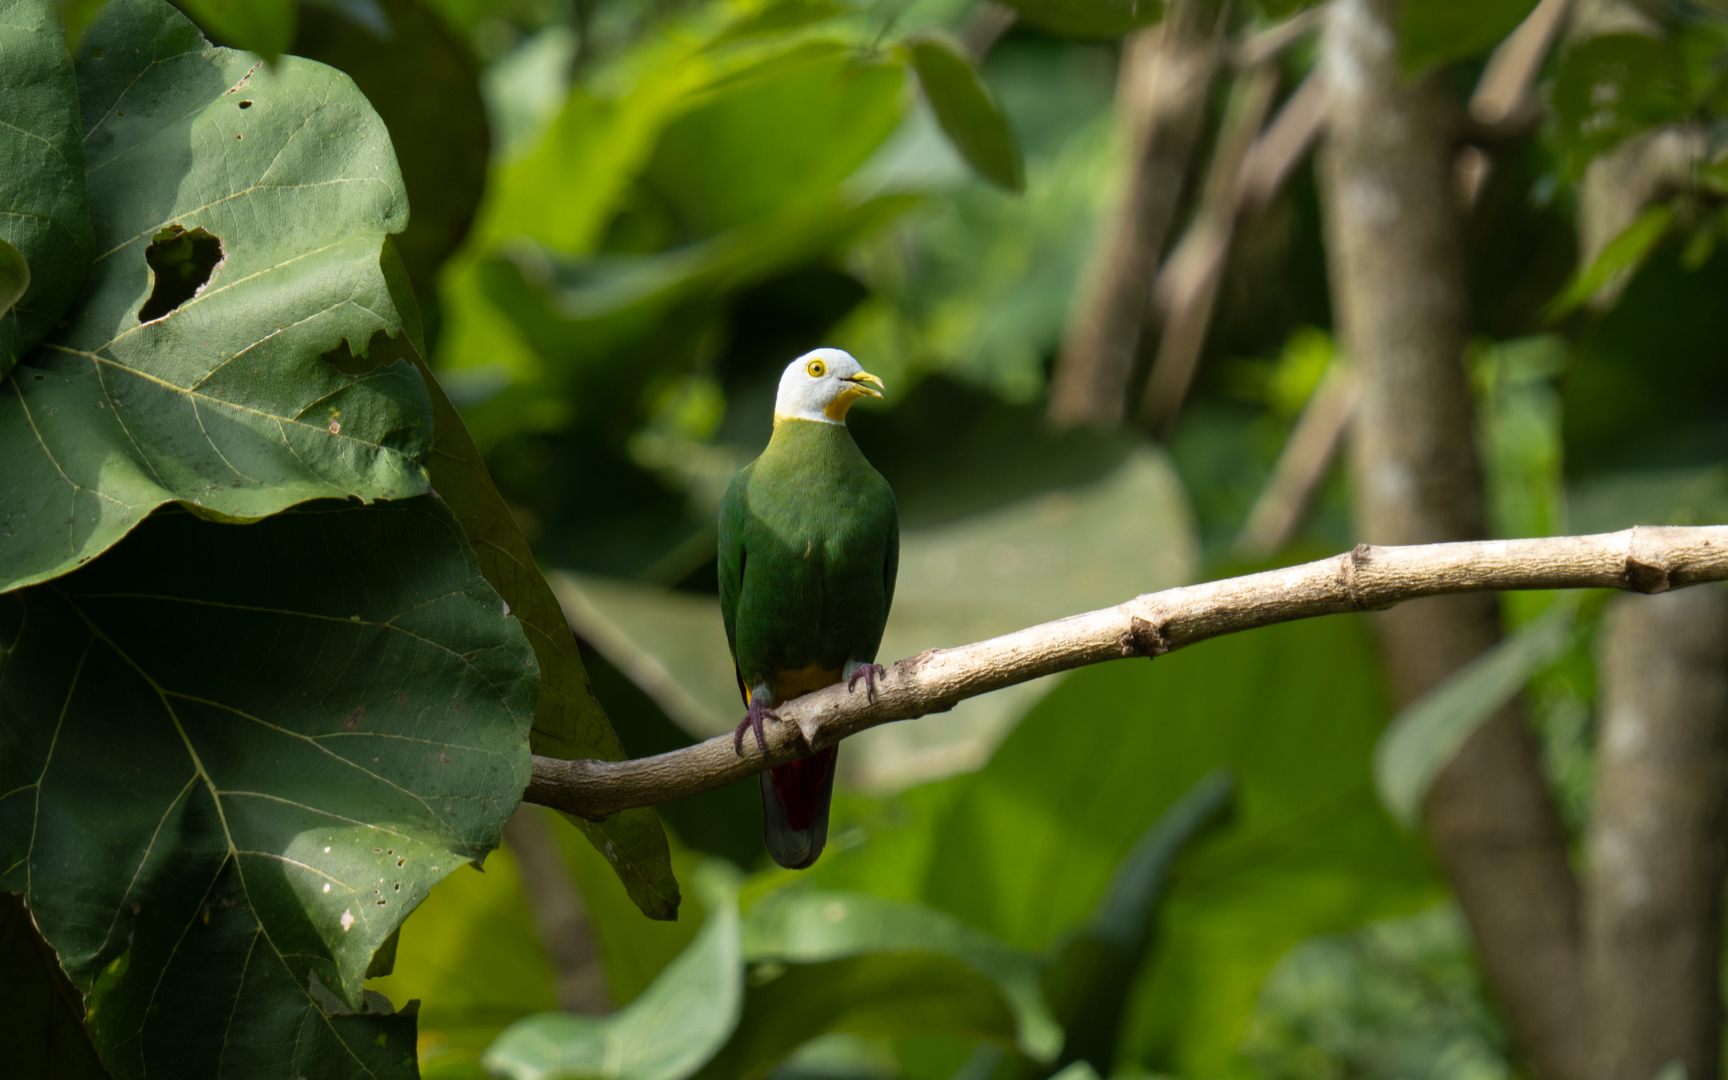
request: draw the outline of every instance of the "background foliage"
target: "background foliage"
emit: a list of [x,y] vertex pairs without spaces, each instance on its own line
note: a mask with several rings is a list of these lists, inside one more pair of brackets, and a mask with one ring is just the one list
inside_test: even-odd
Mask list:
[[[1512,1076],[1505,1036],[1480,990],[1469,939],[1424,846],[1380,804],[1401,758],[1380,746],[1390,709],[1363,623],[1340,617],[1268,629],[1157,660],[1092,667],[851,740],[826,857],[803,876],[764,868],[753,783],[597,825],[517,807],[531,752],[616,759],[664,751],[732,727],[738,711],[715,602],[714,515],[727,479],[766,443],[774,382],[787,359],[821,343],[850,349],[889,384],[885,406],[853,414],[856,439],[897,491],[905,530],[901,595],[883,647],[888,660],[1249,567],[1232,543],[1334,357],[1319,205],[1306,163],[1235,240],[1196,384],[1167,440],[1043,425],[1046,385],[1084,264],[1123,172],[1114,96],[1121,35],[1160,16],[1158,5],[1028,0],[1005,11],[960,0],[184,0],[0,0],[0,185],[0,400],[0,886],[11,893],[0,934],[19,1052],[72,1076],[221,1071],[250,1075],[930,1080],[1065,1076]],[[1707,5],[1679,8],[1662,34],[1608,34],[1559,48],[1543,70],[1540,128],[1498,150],[1468,236],[1476,296],[1470,362],[1494,534],[1514,537],[1722,519],[1728,496],[1720,126],[1728,28]],[[1536,621],[1552,596],[1507,605],[1508,629],[1534,628],[1439,724],[1523,692],[1570,827],[1581,827],[1591,785],[1594,605]],[[1702,140],[1695,166],[1593,249],[1577,223],[1589,163],[1658,129]],[[1407,3],[1404,63],[1466,89],[1531,2]],[[1277,564],[1329,553],[1350,542],[1346,484],[1334,465]],[[1301,5],[1234,5],[1226,29],[1244,36]],[[1278,58],[1285,97],[1315,61],[1307,38]],[[579,914],[551,918],[546,867]]]

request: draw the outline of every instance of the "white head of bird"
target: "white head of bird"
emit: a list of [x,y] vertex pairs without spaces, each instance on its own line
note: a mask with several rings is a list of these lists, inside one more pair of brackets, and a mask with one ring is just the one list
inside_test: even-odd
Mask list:
[[780,379],[774,412],[775,422],[797,419],[833,424],[844,424],[847,411],[855,401],[864,396],[882,398],[882,382],[878,377],[865,371],[854,357],[840,349],[820,348],[799,357],[787,366]]

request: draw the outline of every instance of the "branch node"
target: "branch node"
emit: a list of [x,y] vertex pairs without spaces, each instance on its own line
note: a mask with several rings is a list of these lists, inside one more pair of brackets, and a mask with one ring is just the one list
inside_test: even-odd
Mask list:
[[1154,658],[1170,652],[1169,643],[1155,623],[1139,616],[1132,616],[1130,623],[1130,628],[1119,636],[1118,642],[1121,654],[1124,658],[1141,657]]
[[1672,587],[1669,572],[1664,568],[1643,562],[1630,555],[1625,560],[1625,577],[1630,587],[1639,593],[1654,594],[1669,591]]

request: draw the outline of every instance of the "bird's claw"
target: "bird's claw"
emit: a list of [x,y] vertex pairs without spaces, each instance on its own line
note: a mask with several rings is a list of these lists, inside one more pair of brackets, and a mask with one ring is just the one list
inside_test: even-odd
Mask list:
[[867,700],[874,701],[876,680],[885,676],[886,672],[882,665],[873,663],[859,665],[852,670],[847,679],[847,687],[849,693],[853,691],[858,680],[862,678],[866,684]]
[[779,717],[769,708],[759,701],[752,699],[749,705],[746,717],[739,724],[734,733],[735,755],[742,757],[742,738],[746,730],[753,730],[760,751],[766,757],[766,742],[764,728],[764,720],[770,718],[778,721]]

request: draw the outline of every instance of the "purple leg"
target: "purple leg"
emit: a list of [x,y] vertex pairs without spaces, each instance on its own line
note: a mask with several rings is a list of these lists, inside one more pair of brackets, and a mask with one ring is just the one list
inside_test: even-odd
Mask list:
[[885,676],[885,670],[882,665],[873,663],[856,665],[847,677],[848,693],[852,692],[857,681],[861,678],[866,682],[867,700],[873,700],[875,692],[875,684],[877,679]]
[[765,718],[779,719],[775,713],[762,701],[753,696],[749,704],[746,718],[736,727],[734,740],[736,754],[742,757],[742,738],[745,731],[753,729],[760,750],[766,757],[766,746],[764,723]]

